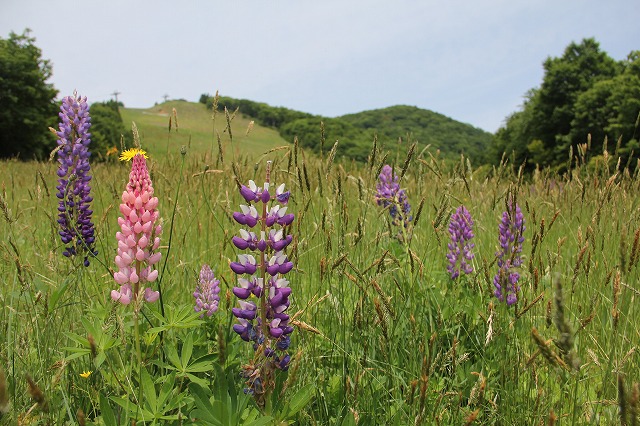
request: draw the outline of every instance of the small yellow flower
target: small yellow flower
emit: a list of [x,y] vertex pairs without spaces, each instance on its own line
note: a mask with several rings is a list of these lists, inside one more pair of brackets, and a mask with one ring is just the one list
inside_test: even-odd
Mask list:
[[133,159],[137,154],[144,156],[145,159],[149,158],[148,157],[145,151],[139,148],[132,148],[126,150],[122,152],[119,158],[120,161],[129,161]]
[[85,372],[81,373],[80,374],[81,377],[87,379],[85,378],[89,378],[89,377],[92,373],[92,371],[83,371]]
[[106,156],[108,157],[112,155],[117,155],[119,151],[117,147],[114,146],[114,147],[109,148],[106,152]]

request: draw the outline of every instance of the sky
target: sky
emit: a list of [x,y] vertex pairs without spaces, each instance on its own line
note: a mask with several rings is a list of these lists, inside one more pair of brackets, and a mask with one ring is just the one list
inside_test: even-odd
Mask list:
[[92,102],[109,100],[119,91],[118,100],[132,108],[149,108],[166,97],[197,102],[203,93],[242,98],[329,117],[403,104],[428,109],[494,133],[511,113],[519,109],[528,90],[540,86],[544,75],[543,62],[548,57],[560,57],[568,44],[593,36],[600,44],[601,49],[617,60],[623,60],[632,50],[640,50],[640,1],[636,0],[372,0],[224,0],[112,0],[104,1],[0,0],[0,38],[7,38],[11,31],[20,34],[28,27],[43,55],[54,66],[51,81],[62,97],[77,92]]

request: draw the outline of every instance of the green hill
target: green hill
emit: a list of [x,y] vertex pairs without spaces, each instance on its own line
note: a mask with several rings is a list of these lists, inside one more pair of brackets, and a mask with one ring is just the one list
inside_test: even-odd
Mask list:
[[438,113],[412,106],[400,105],[381,109],[373,110],[341,116],[340,119],[362,130],[371,137],[373,134],[377,134],[379,140],[388,147],[398,142],[399,138],[418,141],[421,146],[431,145],[433,151],[440,150],[443,156],[457,158],[461,154],[481,162],[485,161],[485,153],[490,146],[492,139],[492,134]]
[[[143,148],[153,155],[172,153],[179,153],[182,146],[189,146],[190,153],[197,154],[210,153],[212,149],[215,156],[218,151],[218,143],[215,135],[219,134],[225,150],[230,149],[230,136],[227,130],[227,123],[224,113],[216,114],[215,124],[212,118],[212,113],[204,104],[177,100],[163,103],[146,109],[126,108],[120,108],[120,112],[126,128],[130,129],[133,121],[138,128]],[[255,123],[247,136],[247,132],[251,119],[238,112],[231,122],[231,135],[233,139],[233,149],[242,154],[259,155],[273,148],[287,144],[276,130]],[[177,127],[174,118],[171,123],[172,131],[169,135],[169,119],[173,114],[174,107],[177,114]]]
[[[377,135],[379,146],[398,152],[405,152],[410,142],[418,141],[420,150],[427,146],[434,152],[438,149],[444,158],[457,159],[461,153],[478,163],[484,163],[488,161],[487,154],[492,141],[492,134],[437,113],[411,106],[395,106],[332,118],[319,116],[248,100],[221,97],[217,106],[221,111],[238,109],[261,124],[277,130],[283,139],[290,142],[297,138],[302,146],[315,152],[329,150],[335,141],[339,140],[338,155],[362,161],[366,161],[371,149],[373,139]],[[212,102],[210,95],[202,95],[200,101],[211,108]]]
[[[477,164],[487,162],[486,154],[494,136],[468,124],[461,123],[441,114],[411,106],[395,106],[332,118],[312,115],[281,107],[272,107],[267,104],[221,96],[214,126],[212,118],[211,102],[203,95],[201,102],[197,103],[178,100],[165,102],[146,109],[124,108],[119,109],[127,129],[135,122],[139,130],[144,148],[154,155],[179,152],[182,146],[189,146],[192,153],[213,153],[217,156],[218,148],[217,135],[219,134],[225,151],[230,149],[231,139],[228,131],[224,109],[238,112],[232,120],[231,133],[234,151],[240,154],[259,155],[271,149],[289,144],[297,137],[302,147],[317,153],[322,149],[327,152],[335,141],[339,140],[338,155],[365,162],[371,149],[373,139],[377,135],[378,145],[384,149],[402,153],[408,148],[409,142],[418,141],[420,150],[429,145],[432,152],[439,150],[444,158],[457,159],[461,153],[470,158]],[[177,128],[173,117],[171,124],[172,130],[169,134],[169,120],[173,115],[174,107],[177,113]],[[251,121],[255,123],[247,136],[247,130]]]

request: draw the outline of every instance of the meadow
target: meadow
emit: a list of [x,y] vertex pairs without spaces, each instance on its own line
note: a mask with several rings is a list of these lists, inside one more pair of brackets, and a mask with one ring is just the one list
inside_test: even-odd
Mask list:
[[[329,142],[319,157],[296,146],[246,131],[249,124],[242,116],[217,118],[210,133],[189,147],[189,114],[179,111],[180,131],[166,127],[153,131],[139,122],[162,223],[160,275],[153,287],[161,292],[160,302],[142,304],[138,323],[132,308],[112,300],[120,198],[129,177],[130,163],[113,161],[91,164],[92,208],[98,254],[86,268],[81,259],[63,257],[57,219],[56,162],[3,161],[0,171],[0,278],[0,380],[0,425],[74,424],[329,425],[516,424],[638,424],[640,330],[635,309],[640,252],[639,181],[637,172],[626,171],[604,147],[584,149],[571,160],[569,172],[561,175],[539,170],[530,176],[508,161],[495,168],[476,167],[463,157],[457,165],[443,162],[426,149],[410,149],[406,158],[374,142],[366,165],[337,157]],[[287,275],[291,289],[291,362],[287,371],[277,371],[271,399],[263,405],[242,389],[248,387],[240,372],[259,355],[233,331],[237,276],[229,266],[242,251],[231,243],[241,227],[232,217],[244,202],[237,185],[264,181],[267,161],[272,161],[271,181],[292,191],[287,209],[296,219],[286,228],[293,238],[285,253],[295,266]],[[525,226],[517,303],[509,306],[495,298],[493,280],[497,272],[498,226],[512,199],[522,210]],[[453,280],[447,271],[450,215],[463,204],[474,218],[473,272]],[[374,201],[383,165],[390,163],[410,201],[412,218],[407,228],[394,224],[389,212]],[[210,265],[221,286],[218,311],[209,317],[194,311],[194,289],[203,263]],[[228,131],[235,119],[242,130]]]

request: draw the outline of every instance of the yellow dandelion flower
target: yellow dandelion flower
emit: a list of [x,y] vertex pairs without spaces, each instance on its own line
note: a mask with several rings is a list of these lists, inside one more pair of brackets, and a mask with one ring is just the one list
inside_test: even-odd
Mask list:
[[145,151],[139,148],[132,148],[126,150],[122,152],[119,158],[120,161],[129,161],[133,159],[137,154],[144,156],[145,159],[149,158],[148,157]]
[[85,378],[89,378],[92,373],[92,371],[83,371],[85,372],[81,373],[80,374],[81,377],[87,379]]

